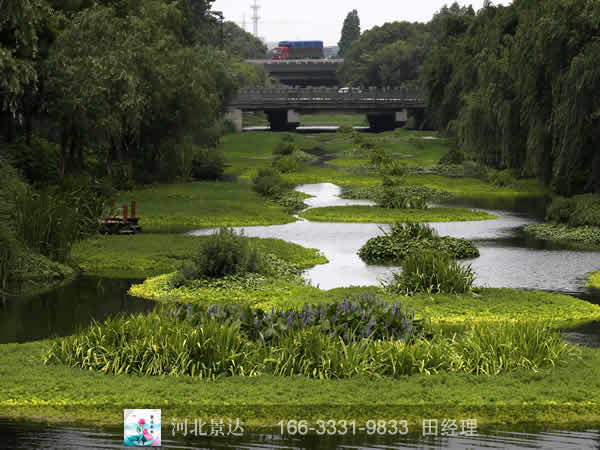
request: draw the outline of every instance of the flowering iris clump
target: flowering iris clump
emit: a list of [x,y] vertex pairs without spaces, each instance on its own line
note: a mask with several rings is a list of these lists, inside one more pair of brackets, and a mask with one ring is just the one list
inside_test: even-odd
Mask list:
[[423,330],[422,321],[415,319],[415,312],[411,311],[400,302],[391,303],[372,293],[355,294],[350,298],[345,297],[342,301],[332,304],[307,305],[301,310],[272,310],[267,312],[238,304],[201,306],[186,305],[177,307],[171,314],[181,319],[191,321],[195,327],[212,321],[232,323],[238,325],[248,338],[262,342],[272,341],[300,330],[316,327],[323,334],[340,337],[346,342],[363,338],[369,338],[377,340],[400,340],[409,341],[421,335]]

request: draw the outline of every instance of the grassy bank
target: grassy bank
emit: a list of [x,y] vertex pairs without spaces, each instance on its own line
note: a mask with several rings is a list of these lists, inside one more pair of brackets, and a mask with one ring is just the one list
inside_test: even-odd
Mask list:
[[[73,247],[73,261],[84,272],[89,275],[119,278],[139,278],[150,277],[171,272],[177,270],[185,260],[189,260],[196,256],[206,236],[196,236],[165,234],[150,234],[143,233],[131,236],[99,236],[80,242]],[[299,245],[276,239],[270,239],[250,238],[252,244],[259,249],[277,256],[298,268],[305,269],[318,264],[324,264],[328,260],[315,249],[307,249]]]
[[145,232],[180,232],[200,228],[223,226],[243,226],[281,224],[291,222],[295,220],[284,208],[268,201],[254,192],[249,184],[221,182],[193,182],[195,183],[160,185],[152,186],[121,193],[117,205],[133,200],[137,201],[137,214],[141,218],[140,223]]
[[325,381],[299,377],[260,376],[252,378],[228,377],[207,381],[185,376],[171,378],[124,375],[112,376],[60,366],[43,366],[41,356],[48,343],[44,341],[24,344],[0,345],[1,373],[4,387],[0,393],[0,416],[57,422],[76,422],[80,425],[122,425],[122,409],[133,407],[162,408],[163,423],[170,423],[173,418],[239,418],[250,427],[274,426],[279,420],[304,419],[312,423],[321,418],[355,420],[360,423],[370,419],[406,419],[415,428],[423,418],[477,418],[479,426],[498,424],[535,423],[556,426],[581,424],[597,426],[600,422],[600,350],[582,349],[582,358],[569,361],[567,365],[534,373],[517,371],[510,374],[494,376],[476,376],[464,374],[416,375],[394,379],[367,377]]
[[172,275],[164,275],[146,280],[143,284],[133,286],[131,290],[132,295],[167,302],[186,302],[196,304],[226,303],[246,300],[246,303],[259,307],[262,300],[269,311],[272,306],[282,308],[301,309],[305,304],[332,303],[353,295],[367,292],[374,293],[392,302],[399,301],[410,309],[414,309],[418,318],[428,318],[435,324],[452,325],[459,325],[467,322],[483,324],[505,320],[537,320],[546,322],[554,327],[565,327],[595,320],[600,320],[600,306],[569,296],[538,291],[524,291],[508,289],[481,289],[475,294],[447,295],[443,294],[433,295],[421,294],[408,297],[389,294],[378,286],[338,288],[324,291],[308,286],[298,286],[294,290],[289,286],[274,285],[272,292],[267,285],[255,290],[233,289],[228,293],[225,287],[222,293],[203,289],[170,289],[167,284]]
[[543,224],[529,225],[524,227],[524,231],[536,238],[562,244],[571,244],[578,248],[600,249],[600,227],[592,226],[581,226],[573,227],[562,224],[557,224],[547,223]]
[[590,275],[588,282],[586,285],[588,287],[592,287],[600,289],[600,271],[599,271]]
[[485,212],[472,210],[463,208],[440,208],[418,209],[392,209],[358,205],[356,206],[314,208],[299,214],[303,218],[314,221],[331,222],[387,223],[400,222],[440,222],[484,220],[495,219],[498,217]]

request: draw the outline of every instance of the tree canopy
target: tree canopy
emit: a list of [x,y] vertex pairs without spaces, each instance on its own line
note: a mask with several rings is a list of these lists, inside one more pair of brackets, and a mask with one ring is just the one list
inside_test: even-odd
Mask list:
[[354,42],[344,55],[345,60],[340,69],[338,74],[343,84],[370,86],[398,86],[409,80],[416,80],[425,55],[424,46],[428,36],[426,24],[403,22],[387,23],[380,27],[376,27],[363,33],[358,40]]
[[475,15],[469,10],[460,9],[446,10],[438,16],[439,35],[427,57],[423,78],[428,94],[428,110],[435,124],[456,134],[462,146],[485,163],[498,168],[514,168],[525,174],[540,176],[553,185],[558,192],[569,195],[580,192],[600,191],[600,155],[597,144],[600,133],[600,16],[600,3],[594,0],[515,0],[509,7],[495,6],[489,3]]
[[360,26],[360,21],[357,10],[355,9],[348,13],[348,14],[344,21],[340,40],[338,44],[339,49],[338,56],[343,57],[348,49],[352,43],[360,38],[361,31]]

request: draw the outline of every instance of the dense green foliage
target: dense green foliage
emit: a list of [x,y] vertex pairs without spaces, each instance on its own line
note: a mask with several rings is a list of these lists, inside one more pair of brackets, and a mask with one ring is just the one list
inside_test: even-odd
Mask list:
[[251,272],[259,272],[264,264],[261,256],[256,248],[251,245],[249,239],[241,233],[236,233],[232,228],[220,228],[217,232],[213,233],[202,243],[198,253],[191,264],[185,265],[182,270],[186,279],[217,278],[233,274]]
[[361,259],[369,264],[404,264],[405,259],[410,255],[428,250],[434,251],[439,255],[445,254],[451,257],[460,259],[478,257],[480,252],[471,241],[447,236],[440,237],[430,226],[420,223],[397,223],[391,225],[389,232],[382,229],[384,234],[370,239],[361,247],[358,253]]
[[594,0],[519,0],[508,6],[494,6],[490,1],[475,15],[471,9],[456,7],[439,14],[440,31],[425,64],[423,78],[428,94],[428,110],[435,125],[456,134],[463,149],[483,163],[499,169],[514,168],[524,175],[536,175],[552,185],[559,193],[569,195],[600,190],[597,174],[600,169],[600,157],[596,149],[600,119],[597,113],[600,102],[596,93],[600,86],[600,45],[596,38],[600,30],[600,4]]
[[347,343],[353,340],[360,340],[364,338],[413,341],[421,336],[423,329],[422,319],[415,320],[413,311],[403,307],[402,302],[391,303],[375,294],[356,294],[335,303],[312,305],[307,304],[300,310],[288,310],[272,308],[270,312],[252,308],[246,305],[232,304],[222,306],[218,305],[177,307],[174,312],[176,317],[190,321],[196,327],[201,327],[208,322],[232,323],[238,325],[247,338],[273,344],[285,336],[310,328],[314,328],[333,337],[340,337]]
[[267,54],[267,47],[259,38],[239,27],[235,22],[227,21],[223,25],[223,48],[244,59],[265,59]]
[[18,156],[14,162],[29,180],[52,183],[66,174],[87,172],[97,176],[110,176],[116,181],[125,178],[138,181],[171,180],[179,176],[188,176],[199,149],[214,147],[222,130],[220,123],[226,105],[240,85],[265,85],[265,72],[241,62],[248,52],[255,54],[266,51],[262,43],[230,22],[223,25],[230,43],[227,52],[218,50],[221,40],[221,28],[208,0],[180,1],[151,0],[144,2],[114,1],[54,1],[28,0],[24,2],[3,2],[3,10],[7,11],[0,22],[0,65],[3,69],[0,84],[0,113],[3,118],[0,136],[8,142],[10,151]]
[[408,254],[402,263],[402,273],[393,273],[393,279],[384,286],[390,292],[411,295],[418,293],[438,294],[440,293],[453,294],[471,293],[474,280],[474,275],[470,265],[463,265],[457,262],[455,258],[444,252],[440,252],[427,249]]
[[600,195],[587,194],[575,196],[571,198],[555,197],[547,209],[546,220],[558,223],[566,224],[571,227],[589,226],[596,227],[600,227]]
[[394,22],[375,27],[363,33],[344,53],[344,64],[340,67],[338,75],[343,84],[350,85],[375,86],[399,86],[418,79],[419,71],[425,56],[424,45],[427,38],[427,28],[426,24],[403,22]]
[[431,340],[421,339],[411,345],[401,340],[353,339],[324,334],[316,327],[308,327],[289,334],[284,333],[272,344],[247,340],[238,321],[205,320],[198,325],[159,313],[144,316],[140,315],[108,320],[103,324],[95,324],[75,335],[54,341],[44,355],[45,364],[57,363],[112,374],[166,375],[177,376],[188,375],[214,379],[220,375],[256,376],[265,373],[281,376],[302,375],[321,379],[344,378],[361,375],[374,375],[394,377],[417,374],[433,374],[447,372],[459,372],[480,375],[497,375],[519,369],[534,371],[563,364],[575,354],[574,350],[564,345],[560,336],[547,327],[531,324],[504,324],[488,327],[484,330],[472,326],[458,336],[438,336]]
[[360,28],[360,21],[357,10],[355,9],[349,12],[344,21],[341,33],[341,37],[338,46],[338,55],[340,58],[344,57],[346,52],[350,47],[352,43],[360,38],[361,31]]

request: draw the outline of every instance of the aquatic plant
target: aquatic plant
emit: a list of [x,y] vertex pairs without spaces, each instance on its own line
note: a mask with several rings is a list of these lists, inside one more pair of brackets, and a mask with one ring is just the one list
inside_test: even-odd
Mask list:
[[396,263],[401,264],[409,254],[433,249],[437,252],[446,254],[458,259],[479,257],[479,249],[469,240],[446,236],[440,237],[429,225],[420,223],[396,223],[391,225],[389,233],[380,227],[384,234],[370,239],[360,248],[358,254],[362,260],[369,264],[375,264],[382,263],[387,264]]
[[410,253],[403,261],[401,274],[393,273],[393,279],[384,286],[389,292],[410,295],[423,292],[434,294],[442,293],[451,294],[457,294],[471,292],[475,276],[470,265],[459,264],[456,259],[445,253],[435,252],[428,250]]
[[[193,376],[212,379],[223,375],[252,376],[263,374],[282,376],[301,375],[320,379],[343,378],[364,375],[397,377],[416,374],[432,374],[448,372],[468,373],[478,375],[495,375],[519,369],[536,372],[543,368],[557,366],[578,353],[575,349],[564,344],[559,334],[542,325],[534,324],[506,323],[481,327],[471,325],[457,333],[442,332],[430,338],[420,338],[413,341],[377,339],[349,331],[346,338],[332,332],[324,333],[318,327],[308,327],[280,335],[278,339],[267,340],[262,334],[255,340],[246,340],[239,322],[213,320],[205,320],[199,325],[158,311],[148,315],[133,315],[110,319],[101,324],[97,323],[72,336],[55,339],[43,353],[44,364],[60,364],[111,374],[129,374],[163,376]],[[219,310],[212,313],[218,316]]]
[[351,295],[336,303],[313,305],[306,304],[302,310],[286,310],[273,308],[267,312],[244,305],[237,304],[221,305],[214,304],[207,306],[189,305],[176,307],[172,313],[180,319],[189,321],[196,327],[208,322],[233,323],[239,326],[251,340],[261,339],[268,341],[308,328],[317,328],[321,333],[341,337],[346,343],[350,337],[356,338],[369,337],[374,339],[411,340],[423,332],[422,320],[415,320],[415,312],[400,302],[390,302],[374,294],[364,293]]

